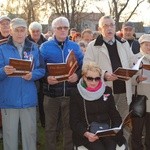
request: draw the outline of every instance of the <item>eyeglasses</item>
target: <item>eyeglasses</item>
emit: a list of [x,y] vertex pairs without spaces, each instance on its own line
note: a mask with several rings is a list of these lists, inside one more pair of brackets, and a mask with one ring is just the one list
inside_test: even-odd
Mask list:
[[101,80],[101,77],[94,77],[96,78],[90,77],[86,77],[88,81],[93,81],[97,82]]
[[105,24],[104,23],[103,28],[107,28],[111,27],[111,28],[115,27],[115,24],[111,23],[112,24]]
[[59,26],[61,27],[56,27],[57,30],[63,30],[61,29],[67,30],[70,28],[66,26]]

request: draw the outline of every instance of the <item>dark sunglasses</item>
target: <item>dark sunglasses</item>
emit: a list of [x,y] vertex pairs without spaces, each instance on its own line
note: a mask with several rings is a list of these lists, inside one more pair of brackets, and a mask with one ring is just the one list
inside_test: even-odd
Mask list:
[[88,81],[92,81],[95,80],[97,82],[101,80],[101,77],[94,77],[96,78],[90,77],[86,77]]
[[56,27],[57,30],[63,30],[61,29],[67,30],[70,28],[66,26],[59,26],[61,27]]

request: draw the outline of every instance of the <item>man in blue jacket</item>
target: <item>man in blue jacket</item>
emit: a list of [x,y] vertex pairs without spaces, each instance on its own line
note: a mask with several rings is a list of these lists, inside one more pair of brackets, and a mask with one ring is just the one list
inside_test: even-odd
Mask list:
[[55,19],[54,19],[52,23],[52,28],[54,35],[53,39],[42,44],[40,50],[41,48],[41,53],[44,59],[45,63],[65,63],[66,58],[68,54],[72,49],[75,54],[76,58],[78,62],[78,70],[70,76],[68,80],[63,82],[59,82],[55,77],[47,75],[47,83],[44,84],[44,95],[45,93],[44,102],[45,121],[46,139],[46,150],[56,150],[56,134],[57,124],[59,116],[59,110],[61,111],[61,115],[64,145],[63,149],[66,150],[71,150],[73,149],[72,138],[72,133],[69,124],[69,113],[70,93],[71,89],[75,87],[80,75],[80,72],[82,64],[83,55],[79,47],[79,45],[74,42],[69,40],[68,36],[69,26],[69,22],[67,18],[63,17],[59,17]]
[[[27,32],[27,26],[26,21],[20,18],[16,18],[11,21],[10,26],[10,34],[11,36],[8,41],[0,46],[0,107],[2,111],[3,135],[3,140],[4,150],[18,150],[18,128],[19,120],[21,125],[22,141],[23,150],[36,150],[36,116],[37,94],[36,87],[34,81],[39,79],[44,76],[45,72],[44,65],[42,58],[39,53],[38,47],[26,38]],[[34,63],[32,71],[25,75],[21,76],[14,77],[10,76],[16,69],[12,66],[9,65],[9,58],[24,59],[32,59]]]

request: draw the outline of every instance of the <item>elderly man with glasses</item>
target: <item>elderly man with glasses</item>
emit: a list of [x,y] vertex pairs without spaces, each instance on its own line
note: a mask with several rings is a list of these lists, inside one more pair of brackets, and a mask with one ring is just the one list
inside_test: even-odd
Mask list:
[[[116,105],[117,108],[122,118],[124,118],[127,114],[129,110],[129,105],[131,101],[132,95],[132,89],[131,80],[126,81],[120,80],[118,80],[117,76],[113,73],[118,67],[129,68],[133,65],[133,54],[131,50],[130,49],[129,43],[125,40],[120,39],[120,38],[115,35],[116,29],[115,25],[115,21],[109,16],[103,16],[99,21],[99,30],[101,34],[101,35],[97,37],[97,39],[93,41],[88,45],[87,50],[85,54],[84,61],[83,60],[84,63],[88,61],[95,61],[100,67],[103,71],[104,80],[106,81],[106,84],[112,88]],[[128,132],[124,132],[128,134],[124,134],[127,140],[129,136]]]
[[[43,57],[46,64],[49,63],[65,63],[66,57],[72,49],[76,57],[78,63],[78,67],[77,71],[70,76],[67,81],[59,82],[55,77],[47,75],[46,77],[47,81],[47,82],[44,86],[44,105],[45,117],[46,145],[46,150],[56,150],[56,136],[57,124],[60,113],[61,113],[61,117],[63,129],[62,133],[63,133],[64,146],[63,149],[66,150],[71,150],[73,149],[72,138],[72,133],[69,124],[69,111],[70,95],[70,91],[77,86],[76,85],[76,84],[80,76],[80,74],[82,63],[83,55],[80,49],[79,45],[74,42],[69,40],[68,36],[69,26],[69,22],[67,18],[63,17],[58,17],[52,21],[52,29],[54,34],[53,39],[42,44],[40,49]],[[59,114],[59,110],[61,111]]]

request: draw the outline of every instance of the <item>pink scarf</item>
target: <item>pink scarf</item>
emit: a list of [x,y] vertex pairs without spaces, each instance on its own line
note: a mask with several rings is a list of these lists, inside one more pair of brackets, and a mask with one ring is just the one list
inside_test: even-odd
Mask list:
[[98,84],[95,88],[87,87],[86,86],[86,90],[91,91],[89,92],[94,92],[100,89],[102,85],[102,82],[100,80]]

